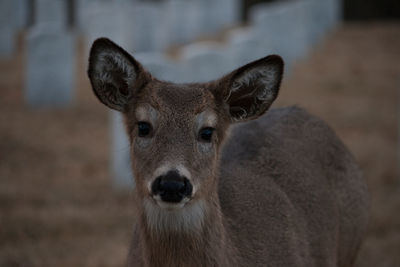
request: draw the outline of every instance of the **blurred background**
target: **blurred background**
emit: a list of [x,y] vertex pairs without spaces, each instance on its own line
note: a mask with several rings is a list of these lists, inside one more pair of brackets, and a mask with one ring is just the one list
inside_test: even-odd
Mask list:
[[324,119],[331,125],[357,158],[366,176],[372,196],[371,219],[368,233],[360,251],[356,266],[400,267],[400,147],[399,143],[400,55],[400,2],[396,0],[275,0],[153,0],[0,0],[0,266],[124,266],[135,219],[133,208],[134,181],[129,166],[129,147],[119,115],[102,106],[92,93],[86,74],[88,52],[92,41],[101,36],[109,37],[131,53],[158,78],[178,82],[203,81],[214,79],[248,62],[270,54],[280,54],[286,62],[285,76],[280,95],[274,106],[300,105]]

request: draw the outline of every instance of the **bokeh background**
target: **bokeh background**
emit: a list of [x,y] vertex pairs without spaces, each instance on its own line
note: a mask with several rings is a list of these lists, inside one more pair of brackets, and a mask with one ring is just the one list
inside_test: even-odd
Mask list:
[[285,1],[237,0],[165,0],[151,1],[125,0],[0,0],[0,266],[124,266],[135,219],[133,208],[134,185],[129,168],[128,146],[118,114],[109,111],[93,96],[86,74],[88,52],[92,41],[101,36],[112,38],[143,63],[157,77],[178,82],[213,79],[251,60],[273,53],[281,54],[287,63],[280,95],[274,106],[300,105],[328,122],[354,154],[364,172],[372,195],[371,218],[368,232],[357,259],[356,267],[400,267],[400,147],[399,143],[400,55],[400,2],[396,0],[289,0]]

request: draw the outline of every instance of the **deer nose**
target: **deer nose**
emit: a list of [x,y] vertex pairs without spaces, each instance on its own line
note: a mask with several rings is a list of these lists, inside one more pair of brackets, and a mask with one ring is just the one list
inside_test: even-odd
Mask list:
[[170,171],[165,175],[163,175],[156,178],[151,187],[153,195],[159,195],[161,199],[166,202],[170,202],[177,203],[181,201],[185,197],[191,196],[193,188],[191,183],[186,177],[182,176],[176,171]]

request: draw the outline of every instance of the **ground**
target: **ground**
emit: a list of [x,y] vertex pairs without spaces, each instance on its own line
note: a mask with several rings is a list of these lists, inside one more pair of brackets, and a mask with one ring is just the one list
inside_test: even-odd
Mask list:
[[[85,74],[85,62],[81,54],[77,55],[78,63],[77,101],[72,108],[54,110],[30,108],[24,104],[23,89],[24,48],[21,34],[17,57],[0,62],[0,266],[61,266],[124,266],[126,258],[134,219],[132,192],[118,192],[112,188],[109,170],[109,146],[108,111],[93,97]],[[306,58],[297,63],[284,80],[279,98],[275,106],[298,105],[325,119],[336,131],[357,158],[366,176],[372,196],[372,202],[370,226],[356,263],[356,267],[400,267],[400,209],[399,146],[398,142],[400,85],[400,23],[369,23],[365,24],[346,24],[333,32]]]

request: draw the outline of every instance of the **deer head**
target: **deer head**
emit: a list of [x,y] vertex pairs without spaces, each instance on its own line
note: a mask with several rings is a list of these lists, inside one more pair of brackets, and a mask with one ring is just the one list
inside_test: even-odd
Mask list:
[[[158,80],[145,70],[139,62],[112,41],[103,38],[95,41],[90,52],[88,75],[94,92],[100,101],[107,106],[123,113],[125,119],[127,132],[130,140],[133,171],[136,181],[136,188],[139,201],[149,221],[167,220],[169,214],[173,214],[175,219],[185,213],[185,218],[191,218],[189,222],[182,220],[183,225],[175,224],[176,229],[186,225],[201,226],[203,212],[209,201],[216,201],[217,178],[219,153],[231,124],[255,119],[265,113],[277,96],[283,72],[283,60],[278,56],[272,55],[247,64],[219,79],[208,83],[178,84]],[[159,223],[152,226],[162,228]],[[164,221],[163,226],[169,223]]]

